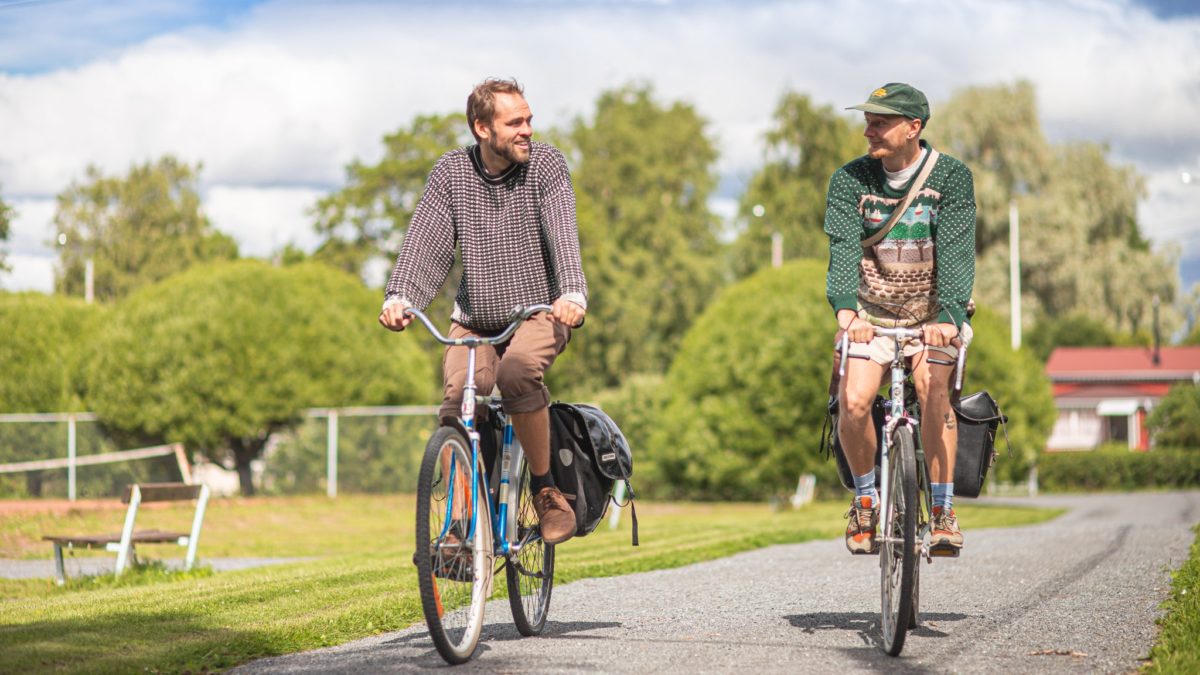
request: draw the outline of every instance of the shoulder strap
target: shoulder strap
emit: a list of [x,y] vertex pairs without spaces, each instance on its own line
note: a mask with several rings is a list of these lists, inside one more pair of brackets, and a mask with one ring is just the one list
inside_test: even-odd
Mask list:
[[914,180],[903,200],[893,211],[888,221],[880,230],[861,242],[862,249],[869,248],[880,242],[890,232],[916,196],[923,187],[940,155],[935,149],[930,148],[928,156],[920,172]]

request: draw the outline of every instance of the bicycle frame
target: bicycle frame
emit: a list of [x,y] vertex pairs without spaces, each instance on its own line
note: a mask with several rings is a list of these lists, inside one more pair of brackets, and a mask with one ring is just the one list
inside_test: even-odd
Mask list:
[[[477,509],[481,500],[491,514],[496,515],[492,520],[494,554],[509,556],[519,553],[522,543],[511,539],[512,534],[517,532],[517,491],[511,489],[511,468],[521,466],[524,452],[515,436],[511,420],[505,417],[502,448],[498,460],[500,469],[498,486],[494,487],[479,460],[481,438],[474,421],[477,405],[486,405],[499,400],[489,396],[478,396],[475,375],[476,349],[481,346],[501,344],[509,339],[521,323],[538,312],[551,312],[550,305],[534,305],[526,308],[515,308],[514,321],[496,336],[488,337],[446,338],[433,324],[425,314],[413,308],[406,309],[406,313],[420,320],[439,343],[449,346],[464,346],[468,348],[467,371],[458,421],[467,434],[471,450],[471,464],[470,481],[465,491],[471,510],[467,541],[474,536],[477,525]],[[446,512],[438,538],[439,542],[449,533],[454,506],[455,482],[461,472],[454,469],[457,458],[452,455],[449,470],[450,482],[447,487]],[[480,491],[481,480],[489,488]],[[494,488],[497,492],[494,503],[491,493]]]
[[[923,510],[919,515],[918,537],[921,542],[920,555],[928,560],[932,559],[925,537],[931,529],[928,517],[932,512],[932,494],[928,488],[930,481],[920,431],[920,416],[905,404],[906,393],[905,386],[909,374],[903,353],[903,343],[908,340],[922,338],[924,333],[920,329],[899,327],[893,328],[875,327],[876,335],[894,339],[895,352],[889,368],[891,378],[888,401],[885,407],[885,425],[881,435],[879,500],[885,507],[890,504],[890,484],[891,438],[896,428],[902,424],[911,426],[918,469],[918,492]],[[958,346],[954,391],[961,391],[967,345]],[[843,333],[840,346],[841,352],[839,375],[844,379],[849,348],[848,334]],[[896,541],[891,533],[882,533],[885,540]]]

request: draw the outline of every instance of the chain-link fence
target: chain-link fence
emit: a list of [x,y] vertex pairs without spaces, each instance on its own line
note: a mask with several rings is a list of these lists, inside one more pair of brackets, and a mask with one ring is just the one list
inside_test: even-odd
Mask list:
[[[412,492],[425,444],[437,425],[434,407],[399,407],[320,409],[307,411],[304,421],[289,431],[277,433],[254,468],[256,486],[262,494],[355,493]],[[138,453],[126,452],[89,413],[57,414],[0,415],[0,498],[45,498],[76,499],[118,497],[128,483],[176,481],[182,479],[179,463],[171,452],[155,457],[138,457]],[[225,483],[236,485],[236,475],[227,461],[227,471],[210,465],[200,479],[208,481],[215,471],[226,473]]]

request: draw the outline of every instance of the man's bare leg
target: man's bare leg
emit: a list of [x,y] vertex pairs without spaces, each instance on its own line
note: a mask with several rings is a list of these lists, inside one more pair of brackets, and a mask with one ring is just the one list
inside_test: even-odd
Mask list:
[[958,437],[957,420],[949,399],[951,377],[955,371],[953,366],[930,363],[927,359],[929,352],[925,352],[914,358],[913,377],[921,407],[921,438],[928,464],[933,502],[931,545],[950,546],[961,549],[963,539],[953,509],[953,481]]
[[874,458],[876,449],[874,422],[871,413],[884,370],[883,366],[867,359],[846,358],[846,371],[839,396],[838,435],[854,480],[856,495],[847,515],[849,522],[844,536],[848,550],[855,554],[869,554],[878,551],[875,538],[879,509],[875,480]]

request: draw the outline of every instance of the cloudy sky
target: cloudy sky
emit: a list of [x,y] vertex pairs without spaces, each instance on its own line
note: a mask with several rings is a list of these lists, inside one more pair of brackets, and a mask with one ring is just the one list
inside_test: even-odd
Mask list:
[[[542,129],[589,113],[599,91],[631,82],[650,82],[663,100],[686,99],[707,118],[720,150],[723,192],[715,206],[726,209],[762,157],[762,134],[780,94],[791,88],[838,107],[853,105],[884,81],[910,81],[926,91],[935,108],[960,87],[1028,79],[1036,84],[1043,127],[1052,140],[1080,139],[1108,143],[1114,161],[1132,164],[1147,178],[1149,194],[1138,212],[1145,231],[1157,245],[1176,245],[1184,252],[1186,282],[1200,281],[1200,3],[1190,0],[863,0],[778,2],[765,0],[518,0],[415,2],[126,0],[0,0],[0,194],[19,211],[8,247],[14,272],[0,277],[0,288],[50,290],[52,283],[52,199],[92,163],[111,175],[167,153],[201,164],[205,210],[216,226],[236,237],[244,255],[264,256],[289,242],[310,250],[315,243],[307,210],[318,197],[340,187],[347,162],[379,158],[382,135],[408,123],[415,114],[458,111],[472,85],[487,75],[520,78]],[[1198,176],[1190,185],[1179,179],[1183,171]]]

